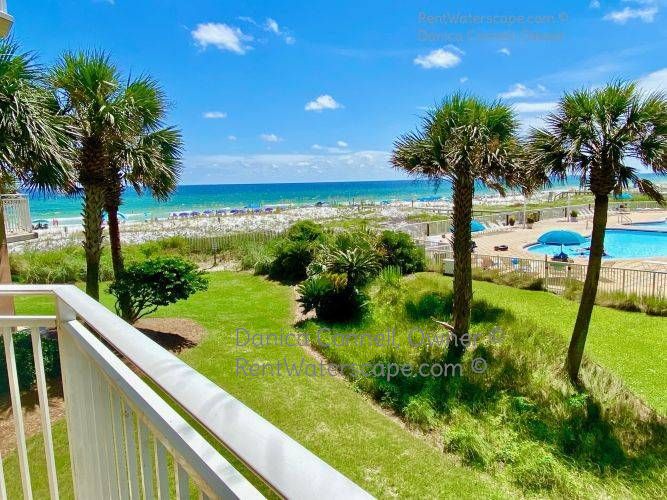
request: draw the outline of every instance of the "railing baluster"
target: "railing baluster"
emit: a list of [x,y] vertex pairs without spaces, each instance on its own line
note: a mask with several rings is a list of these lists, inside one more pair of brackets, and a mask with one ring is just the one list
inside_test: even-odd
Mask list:
[[167,500],[170,496],[170,487],[168,473],[167,454],[164,446],[156,437],[155,442],[155,460],[157,472],[157,482],[158,498],[161,500]]
[[39,331],[35,328],[30,328],[35,367],[36,381],[40,411],[41,422],[43,435],[50,495],[52,500],[55,500],[59,498],[57,477],[55,463],[49,408],[48,401],[48,396],[43,358],[41,337]]
[[189,500],[190,497],[189,492],[189,477],[187,473],[183,467],[174,459],[175,466],[174,468],[175,472],[176,496],[178,500]]
[[17,453],[24,496],[26,500],[32,500],[32,491],[29,468],[24,426],[17,370],[14,349],[12,329],[4,326],[3,331],[4,346],[12,409],[14,420],[17,443]]
[[133,413],[129,407],[124,404],[123,407],[123,423],[125,438],[125,447],[127,455],[127,465],[130,481],[130,492],[133,499],[141,498],[140,497],[137,464],[137,454],[135,436],[135,430]]
[[139,419],[138,425],[139,447],[141,470],[144,498],[151,499],[154,497],[153,482],[153,462],[149,438],[150,438],[148,429],[144,423]]
[[125,435],[123,430],[122,415],[122,407],[119,396],[116,390],[111,390],[111,397],[112,419],[115,449],[115,456],[118,484],[118,491],[121,499],[125,499],[130,498],[129,481],[126,456]]
[[95,442],[98,448],[98,453],[87,453],[87,457],[94,462],[95,474],[90,478],[92,481],[91,487],[103,498],[110,498],[110,489],[107,481],[103,481],[103,477],[108,476],[108,471],[104,463],[108,453],[103,433],[104,431],[103,426],[99,425],[101,416],[98,373],[95,373],[95,368],[91,360],[81,354],[80,355],[84,360],[86,367],[85,375],[88,381],[86,394],[90,412],[86,424],[88,439],[88,443]]

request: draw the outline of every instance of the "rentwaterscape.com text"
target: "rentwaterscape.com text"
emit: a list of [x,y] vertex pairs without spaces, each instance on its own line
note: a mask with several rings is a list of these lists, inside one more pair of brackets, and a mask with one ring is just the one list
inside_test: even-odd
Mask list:
[[365,363],[331,363],[324,361],[315,361],[302,357],[298,360],[290,360],[285,357],[275,361],[253,361],[243,357],[236,357],[236,375],[251,377],[272,377],[283,376],[296,377],[300,376],[313,377],[319,377],[336,376],[343,373],[354,378],[365,377],[380,378],[390,381],[397,377],[419,377],[438,378],[462,376],[465,370],[478,374],[484,373],[488,366],[485,358],[477,357],[466,363],[448,363],[444,362],[422,363],[417,365],[387,362]]

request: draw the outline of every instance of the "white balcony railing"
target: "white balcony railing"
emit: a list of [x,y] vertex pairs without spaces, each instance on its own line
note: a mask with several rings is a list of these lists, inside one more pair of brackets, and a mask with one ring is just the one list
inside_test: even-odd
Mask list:
[[[73,486],[78,499],[105,498],[189,498],[190,490],[196,490],[201,498],[258,498],[262,494],[179,414],[174,407],[190,416],[280,496],[291,498],[370,498],[366,492],[236,399],[79,290],[71,285],[0,285],[0,296],[47,295],[54,300],[56,314],[52,316],[0,316],[17,442],[17,453],[24,498],[32,499],[30,470],[12,337],[14,331],[27,329],[31,332],[50,495],[52,499],[59,498],[57,473],[48,407],[47,388],[42,357],[40,328],[57,328]],[[7,498],[0,458],[0,499]],[[153,384],[171,398],[170,404],[147,384]],[[143,374],[141,378],[123,360],[130,363]]]
[[15,235],[29,233],[33,231],[28,200],[26,196],[21,194],[2,194],[0,198],[4,212],[5,228],[8,237]]

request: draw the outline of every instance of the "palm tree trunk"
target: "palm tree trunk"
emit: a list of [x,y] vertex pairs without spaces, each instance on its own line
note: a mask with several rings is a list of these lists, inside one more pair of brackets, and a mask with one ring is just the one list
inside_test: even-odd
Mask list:
[[453,310],[453,322],[455,341],[451,343],[448,352],[448,357],[452,359],[460,359],[465,351],[465,347],[460,340],[462,336],[468,333],[470,321],[470,311],[472,296],[471,246],[472,242],[471,233],[472,205],[474,190],[474,185],[472,179],[462,178],[456,178],[453,185],[453,221],[454,229],[453,236],[454,270],[453,285],[454,289]]
[[104,204],[104,188],[96,185],[92,185],[85,188],[83,212],[84,243],[83,243],[86,259],[86,293],[95,299],[99,301],[99,285],[100,263],[102,248],[103,233],[102,224],[103,220],[102,216],[102,212]]
[[[115,279],[118,279],[124,272],[124,259],[123,259],[118,216],[118,211],[120,203],[120,194],[107,192],[107,201],[105,206],[108,216],[108,221],[110,245],[113,269]],[[131,302],[131,298],[128,294],[121,291],[117,298],[117,311],[123,319],[130,322],[132,315]]]
[[118,205],[107,204],[106,209],[108,216],[108,220],[109,238],[113,269],[115,278],[118,278],[124,271],[124,262],[122,253],[118,215]]
[[579,372],[591,317],[596,297],[604,248],[604,239],[607,220],[608,202],[608,195],[596,195],[594,208],[593,225],[587,272],[584,284],[579,308],[567,355],[566,369],[572,383],[579,384]]

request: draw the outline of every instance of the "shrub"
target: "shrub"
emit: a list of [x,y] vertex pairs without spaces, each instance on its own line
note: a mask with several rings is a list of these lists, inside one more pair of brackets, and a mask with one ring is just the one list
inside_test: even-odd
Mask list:
[[263,263],[260,267],[266,269],[270,278],[287,283],[295,283],[304,280],[307,276],[307,269],[314,258],[318,244],[324,240],[325,234],[321,226],[312,221],[304,220],[296,223],[287,230],[285,237],[278,241],[273,250],[273,259],[269,264]]
[[268,274],[270,278],[284,282],[293,283],[301,281],[307,277],[307,269],[314,257],[315,253],[315,243],[302,240],[293,241],[288,239],[282,239],[276,246],[273,259],[268,267]]
[[379,242],[380,259],[381,263],[384,267],[391,266],[398,266],[403,274],[410,274],[424,270],[426,266],[424,251],[420,248],[416,246],[411,236],[406,233],[386,230],[382,232]]
[[158,307],[168,305],[187,298],[195,292],[207,289],[208,281],[193,263],[176,257],[161,257],[147,260],[128,266],[123,274],[109,286],[109,292],[116,297],[116,310],[120,314],[118,298],[124,295],[129,297],[130,306],[124,319],[132,324],[140,318],[155,311]]
[[[13,339],[19,386],[20,390],[26,390],[30,389],[34,386],[36,379],[31,337],[30,331],[26,330],[13,333]],[[42,344],[42,352],[46,379],[56,378],[60,376],[60,363],[57,340],[55,337],[44,336],[41,338]],[[6,360],[4,353],[4,340],[0,335],[0,380],[0,394],[7,394],[9,390]]]
[[578,217],[578,212],[576,210],[572,210],[570,213],[570,215],[573,219],[574,218]]
[[309,278],[299,285],[298,290],[300,296],[298,300],[301,304],[305,313],[315,309],[318,318],[324,321],[345,321],[358,315],[362,310],[366,301],[366,296],[355,287],[351,287],[345,274],[324,273]]
[[292,241],[299,241],[312,242],[321,241],[324,236],[324,232],[321,226],[313,221],[309,220],[302,220],[292,225],[286,232],[286,238]]
[[360,247],[345,250],[328,246],[322,246],[318,257],[318,261],[327,272],[345,275],[349,286],[357,287],[367,284],[370,280],[376,276],[380,269],[380,266],[376,255],[372,250]]

